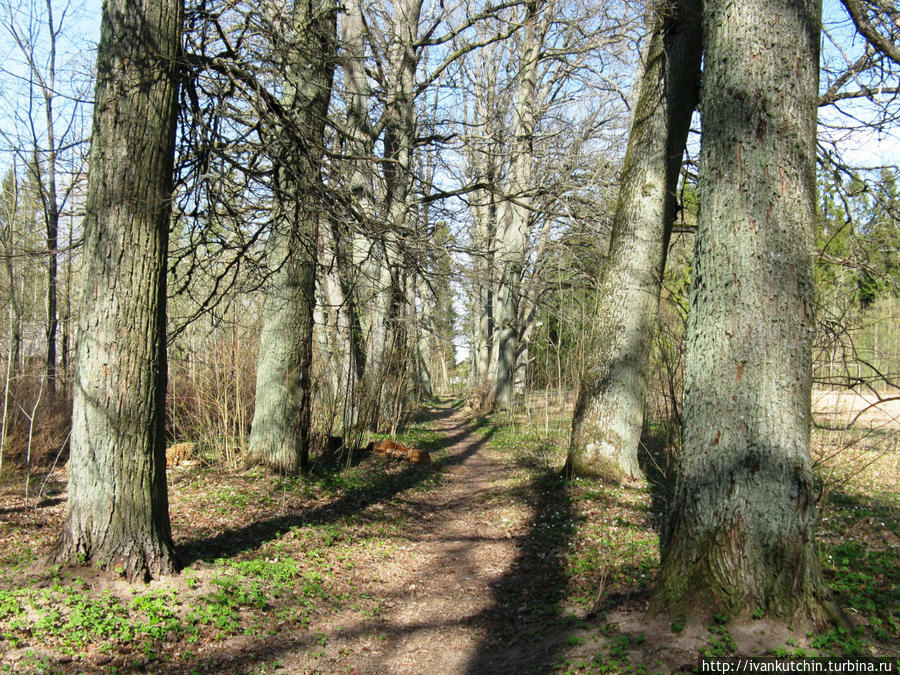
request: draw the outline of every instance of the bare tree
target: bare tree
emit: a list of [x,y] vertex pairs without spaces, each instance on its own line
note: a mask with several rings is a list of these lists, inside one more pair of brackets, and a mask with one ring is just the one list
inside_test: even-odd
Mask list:
[[46,279],[45,294],[45,371],[49,392],[56,392],[57,374],[59,244],[61,217],[79,188],[84,166],[81,149],[85,137],[84,114],[87,77],[76,69],[74,62],[63,62],[64,58],[75,60],[74,46],[62,44],[71,40],[69,24],[77,10],[72,2],[55,9],[53,1],[46,0],[43,7],[32,2],[24,6],[15,0],[5,0],[3,6],[6,33],[15,45],[21,72],[7,72],[22,79],[24,105],[16,108],[15,131],[3,132],[13,151],[21,157],[39,197],[45,234]]

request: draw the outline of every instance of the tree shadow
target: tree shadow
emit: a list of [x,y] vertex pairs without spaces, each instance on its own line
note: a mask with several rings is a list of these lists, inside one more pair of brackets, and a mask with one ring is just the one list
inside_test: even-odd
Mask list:
[[[486,434],[463,450],[450,454],[429,464],[410,464],[398,473],[386,474],[369,485],[348,489],[338,498],[326,504],[310,509],[299,509],[273,517],[253,522],[241,527],[229,529],[210,537],[183,542],[176,548],[183,568],[199,561],[210,562],[223,557],[230,557],[256,548],[294,527],[312,526],[332,523],[359,512],[373,503],[384,501],[423,482],[435,472],[439,472],[451,466],[460,464],[477,452],[489,439],[492,434]],[[462,422],[460,432],[435,442],[442,448],[452,448],[458,439],[468,434],[466,424]],[[322,477],[325,481],[339,473],[341,467],[334,467]]]
[[36,511],[38,509],[52,507],[64,502],[61,497],[43,497],[37,503],[12,507],[0,507],[0,516],[23,513]]
[[638,451],[638,460],[651,491],[651,511],[654,517],[654,529],[659,532],[668,512],[668,506],[672,498],[675,481],[674,458],[670,449],[670,439],[669,432],[664,426],[656,425],[649,425],[645,423],[640,439]]
[[418,423],[448,419],[461,409],[463,405],[461,401],[455,401],[448,405],[444,401],[440,401],[426,405],[419,409],[411,415],[410,422],[414,424]]
[[536,477],[526,489],[534,507],[535,515],[527,535],[523,538],[519,556],[507,574],[493,585],[493,606],[472,619],[473,623],[483,624],[489,631],[466,668],[468,673],[527,672],[547,672],[557,657],[567,630],[562,614],[561,601],[566,597],[567,581],[563,556],[575,531],[574,514],[564,478],[557,472],[548,470]]

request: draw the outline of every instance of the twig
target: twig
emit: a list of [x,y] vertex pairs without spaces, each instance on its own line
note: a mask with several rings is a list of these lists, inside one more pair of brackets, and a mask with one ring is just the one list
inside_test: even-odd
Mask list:
[[36,412],[42,397],[45,378],[42,373],[39,391],[30,416],[21,405],[19,407],[29,420],[29,426],[27,447],[26,456],[26,474],[25,497],[25,501],[26,507],[29,496],[30,475],[31,463],[31,451],[32,445],[34,420],[36,416]]
[[38,496],[36,497],[35,510],[37,510],[38,504],[42,498],[44,489],[57,464],[59,458],[62,452],[69,440],[71,432],[70,430],[60,447],[57,453],[53,463],[44,480],[41,485]]

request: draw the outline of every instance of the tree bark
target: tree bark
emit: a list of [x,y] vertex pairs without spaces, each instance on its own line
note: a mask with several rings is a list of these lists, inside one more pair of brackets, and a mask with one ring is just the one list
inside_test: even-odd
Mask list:
[[[340,20],[340,39],[346,96],[346,133],[343,142],[348,186],[352,201],[345,220],[352,224],[346,232],[335,221],[333,229],[339,273],[351,323],[350,344],[356,380],[355,388],[360,389],[368,371],[378,366],[369,362],[369,352],[377,359],[383,350],[383,337],[376,318],[380,321],[383,316],[373,308],[380,296],[380,259],[375,241],[368,235],[375,217],[373,132],[368,120],[370,88],[365,68],[367,27],[361,0],[354,0],[347,4]],[[347,402],[353,410],[351,417],[355,420],[359,400]]]
[[[49,393],[56,394],[57,372],[56,368],[57,356],[56,344],[58,328],[58,243],[59,213],[56,186],[56,162],[52,124],[52,113],[48,111],[48,133],[51,150],[48,162],[47,192],[45,208],[46,242],[48,255],[47,264],[46,319],[47,319],[45,332],[46,344],[45,369]],[[50,110],[51,102],[48,97],[46,104]]]
[[412,382],[408,377],[417,347],[409,321],[412,311],[408,301],[414,294],[415,287],[411,285],[408,244],[403,240],[416,230],[417,225],[411,204],[417,125],[415,77],[419,61],[417,46],[422,0],[396,0],[392,6],[394,14],[387,52],[388,76],[385,99],[382,173],[384,189],[383,212],[387,224],[383,239],[382,294],[376,304],[380,316],[375,316],[372,330],[377,336],[380,329],[382,350],[370,359],[376,386],[369,388],[369,394],[377,397],[376,414],[372,417],[376,428],[383,429],[388,422],[393,433],[405,416],[408,399],[407,392]]
[[246,463],[263,465],[271,471],[288,474],[305,473],[308,469],[308,446],[311,414],[310,379],[312,362],[313,320],[319,219],[323,204],[319,172],[323,150],[323,137],[332,84],[336,36],[336,7],[332,0],[308,0],[293,4],[293,39],[288,46],[283,104],[288,119],[276,121],[268,144],[272,151],[275,170],[275,219],[268,246],[267,261],[272,271],[268,281],[258,362],[255,408]]
[[698,98],[702,44],[700,0],[680,0],[674,4],[665,0],[656,4],[651,18],[653,29],[646,54],[637,103],[634,111],[611,238],[608,262],[599,293],[603,305],[596,320],[601,329],[600,353],[583,378],[575,408],[567,465],[568,473],[634,479],[642,476],[638,461],[638,448],[643,420],[648,358],[657,319],[660,289],[676,206],[676,189],[690,123]]
[[497,286],[496,336],[497,366],[494,399],[494,406],[499,409],[509,408],[513,403],[515,374],[519,350],[519,302],[529,234],[530,200],[527,192],[531,189],[533,162],[533,139],[535,123],[535,102],[540,54],[543,43],[537,24],[543,1],[535,0],[527,4],[515,106],[512,150],[513,158],[506,190],[509,197],[503,202],[497,236],[495,259],[500,268],[499,282]]
[[830,610],[814,544],[814,497],[809,455],[811,343],[814,327],[812,260],[815,185],[816,107],[821,6],[819,0],[745,1],[707,0],[704,7],[705,67],[701,97],[702,133],[699,217],[686,345],[684,439],[669,519],[662,534],[662,561],[655,606],[680,615],[694,608],[747,616],[758,608],[797,627],[821,625]]
[[51,558],[61,563],[90,562],[121,573],[132,579],[155,577],[175,570],[175,555],[170,532],[165,469],[164,409],[166,386],[166,260],[171,202],[180,43],[184,0],[107,0],[104,4],[99,50],[85,229],[86,268],[77,346],[66,519]]

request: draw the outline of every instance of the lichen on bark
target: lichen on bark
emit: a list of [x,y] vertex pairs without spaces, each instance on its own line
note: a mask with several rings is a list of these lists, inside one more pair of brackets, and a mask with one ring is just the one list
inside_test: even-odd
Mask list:
[[601,327],[601,347],[585,374],[575,408],[567,464],[569,474],[637,478],[644,477],[638,462],[638,448],[642,428],[648,359],[658,312],[658,301],[676,204],[675,195],[691,117],[697,101],[701,56],[700,9],[698,0],[663,1],[654,4],[650,20],[653,27],[646,51],[613,224],[608,261],[598,293],[602,305],[595,322]]
[[164,413],[166,385],[166,262],[172,184],[183,0],[106,0],[103,5],[85,221],[85,269],[76,353],[67,507],[62,532],[50,556],[57,563],[93,563],[136,580],[172,573],[177,568],[169,521],[165,465]]
[[821,576],[814,539],[815,508],[809,448],[813,298],[811,249],[814,217],[817,79],[821,8],[819,0],[792,0],[784,2],[709,0],[704,4],[705,66],[701,100],[702,132],[700,204],[686,345],[683,448],[677,460],[675,488],[661,539],[661,567],[654,608],[678,614],[689,608],[743,615],[758,609],[798,627],[818,627],[837,615]]

